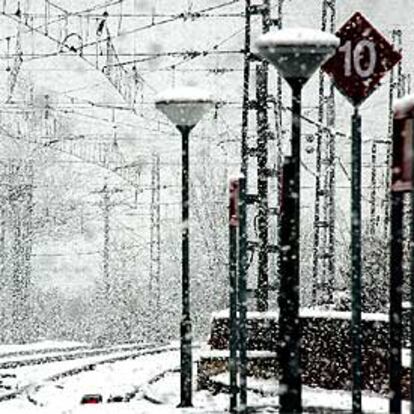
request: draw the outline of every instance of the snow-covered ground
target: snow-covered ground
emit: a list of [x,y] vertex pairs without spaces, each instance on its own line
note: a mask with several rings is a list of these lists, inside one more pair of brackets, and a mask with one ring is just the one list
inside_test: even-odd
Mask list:
[[[51,383],[46,383],[38,390],[31,389],[25,396],[1,404],[0,410],[9,413],[18,412],[67,413],[78,412],[88,408],[80,407],[80,401],[83,394],[100,393],[106,401],[111,396],[120,395],[124,396],[135,391],[140,394],[139,388],[143,386],[155,376],[164,371],[176,368],[179,364],[179,351],[172,351],[154,355],[143,356],[136,360],[130,360],[99,366],[93,371],[87,372]],[[53,369],[48,366],[37,368],[39,374],[46,378]],[[117,403],[115,407],[123,407],[127,404]],[[109,409],[113,411],[115,406],[108,403]],[[102,403],[102,407],[107,405]]]
[[[121,350],[117,352],[116,350],[110,354],[92,356],[63,361],[53,362],[35,365],[30,365],[12,369],[6,369],[0,370],[1,381],[0,382],[0,397],[8,394],[18,389],[24,388],[28,388],[28,393],[33,388],[32,385],[42,383],[50,377],[66,371],[85,366],[98,363],[106,360],[109,358],[123,357],[131,355],[136,355],[139,350],[135,349],[136,350]],[[29,344],[26,348],[29,349]],[[130,362],[130,359],[126,363]]]
[[[179,401],[179,373],[175,371],[179,365],[179,351],[171,351],[153,355],[146,355],[137,359],[97,366],[95,370],[83,373],[54,382],[45,383],[38,389],[32,389],[17,399],[0,403],[0,411],[9,414],[24,414],[28,413],[39,414],[118,413],[161,414],[165,413],[178,414],[203,414],[224,413],[228,408],[229,398],[227,394],[212,395],[209,391],[195,391],[196,367],[194,366],[194,408],[182,409],[176,408]],[[351,410],[351,393],[341,391],[328,391],[303,387],[303,403],[306,411],[306,407],[321,407],[342,410]],[[248,378],[248,386],[256,391],[249,391],[248,396],[249,405],[256,407],[259,413],[277,412],[277,382],[272,380],[261,380]],[[387,413],[389,401],[365,392],[363,398],[363,408],[366,413]],[[103,395],[104,403],[95,405],[80,405],[81,396],[96,393]],[[129,402],[107,403],[108,398],[116,396],[125,396],[132,393],[135,395]],[[217,381],[228,384],[228,374],[223,374],[216,377]],[[36,368],[39,372],[43,370],[44,378],[50,373],[50,366]],[[409,412],[409,403],[403,403],[403,412]],[[166,373],[160,379],[153,381],[160,373]]]
[[61,348],[65,347],[70,348],[82,346],[86,346],[86,343],[70,341],[58,341],[44,340],[39,342],[24,344],[0,344],[0,354],[6,354],[4,353],[14,352],[49,349],[57,348]]
[[[330,391],[312,388],[304,386],[302,400],[305,413],[307,408],[328,408],[334,410],[340,410],[351,411],[352,405],[352,397],[350,392],[340,391]],[[266,380],[248,377],[248,387],[255,390],[248,392],[248,402],[249,406],[256,407],[261,412],[277,412],[278,399],[277,395],[278,385],[277,381],[273,380]],[[167,375],[159,381],[146,389],[147,396],[154,400],[158,400],[166,405],[170,405],[172,410],[179,397],[179,374],[173,373]],[[214,396],[207,391],[202,391],[194,393],[194,404],[199,410],[195,412],[207,412],[211,411],[222,412],[228,408],[229,404],[229,396],[225,394],[219,394]],[[362,404],[363,411],[369,413],[384,413],[388,412],[389,400],[369,393],[363,393]],[[224,384],[229,384],[229,378],[228,374],[220,374],[213,379]],[[403,403],[403,412],[409,412],[409,403]]]

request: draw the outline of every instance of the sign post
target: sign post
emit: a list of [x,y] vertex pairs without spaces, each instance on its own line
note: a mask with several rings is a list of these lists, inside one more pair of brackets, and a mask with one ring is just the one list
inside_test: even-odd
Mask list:
[[330,58],[321,68],[332,77],[336,86],[348,99],[354,107],[354,112],[352,118],[352,159],[351,228],[352,234],[351,241],[352,287],[352,322],[352,376],[353,381],[352,398],[352,413],[361,413],[361,399],[362,371],[361,360],[362,356],[361,331],[361,194],[361,119],[359,111],[360,105],[375,91],[381,79],[402,57],[373,25],[358,11],[335,33],[340,39],[340,45],[335,55]]

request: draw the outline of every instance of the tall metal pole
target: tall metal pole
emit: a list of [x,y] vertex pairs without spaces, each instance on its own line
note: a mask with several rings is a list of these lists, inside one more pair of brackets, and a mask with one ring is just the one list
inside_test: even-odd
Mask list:
[[403,272],[402,266],[403,256],[403,192],[391,191],[391,238],[390,279],[390,392],[391,396],[390,401],[390,413],[395,414],[401,413],[401,358],[402,336],[402,325],[401,321],[402,309],[402,294]]
[[[276,88],[276,103],[274,109],[276,140],[276,150],[277,150],[275,166],[277,173],[277,202],[278,210],[280,211],[282,196],[282,187],[283,149],[283,137],[284,139],[283,124],[282,97],[283,93],[282,78],[277,71]],[[277,13],[277,26],[278,30],[281,30],[283,26],[283,0],[278,0]],[[276,255],[276,269],[273,269],[277,276],[277,282],[279,285],[280,273],[280,255]],[[275,240],[277,246],[281,244],[279,239],[281,222],[280,219],[280,212],[277,221],[277,228]]]
[[377,144],[375,140],[373,140],[371,154],[371,162],[372,166],[371,175],[371,189],[370,212],[370,232],[371,236],[374,236],[376,228],[376,208],[377,188],[376,190],[377,184]]
[[[389,405],[390,413],[395,414],[401,413],[401,376],[402,370],[401,366],[402,358],[401,354],[402,342],[402,297],[403,275],[403,240],[404,236],[403,225],[404,201],[404,193],[400,191],[394,191],[392,187],[390,196],[391,206],[390,216],[391,222],[391,245],[390,268],[390,299],[389,319],[390,323],[389,352],[390,357],[389,368],[389,372],[390,382],[389,387],[391,396]],[[390,172],[396,168],[394,164],[398,159],[398,155],[401,151],[400,144],[396,135],[401,133],[401,129],[398,127],[397,120],[393,118],[393,134],[392,145],[393,163]]]
[[[399,98],[402,96],[401,83],[402,62],[400,61],[395,69],[393,68],[390,75],[389,94],[388,110],[389,114],[388,127],[388,137],[390,142],[392,141],[393,131],[393,107],[395,95]],[[384,239],[389,240],[390,203],[391,203],[390,199],[391,171],[391,153],[392,147],[389,143],[386,153],[386,186],[385,203],[384,226]],[[402,33],[400,29],[394,29],[392,32],[392,43],[397,45],[398,51],[402,54]]]
[[190,313],[190,288],[189,265],[189,138],[191,127],[184,126],[179,128],[182,135],[182,307],[181,334],[180,338],[181,342],[180,352],[181,366],[181,400],[179,407],[192,407],[192,329]]
[[110,292],[109,259],[109,252],[110,218],[109,216],[110,212],[110,201],[109,190],[107,184],[105,184],[103,189],[104,213],[104,235],[103,258],[103,274],[104,290],[104,294],[108,301],[110,297]]
[[300,234],[300,174],[301,102],[302,80],[297,80],[290,80],[292,91],[292,128],[291,157],[287,158],[283,171],[284,197],[282,211],[282,220],[280,241],[281,245],[281,274],[279,300],[280,313],[279,318],[280,339],[279,344],[279,355],[281,371],[279,383],[285,385],[280,391],[280,413],[302,413],[300,359],[300,326],[299,315],[300,293],[300,246],[299,242]]
[[353,381],[352,394],[352,413],[361,413],[361,395],[362,379],[361,356],[361,338],[362,334],[361,323],[361,162],[362,158],[361,149],[361,118],[359,112],[359,107],[355,105],[352,120],[352,152],[351,201],[351,243],[352,287],[351,291],[352,297],[351,309],[352,309],[351,331],[352,335],[352,377]]
[[[268,71],[269,63],[265,60],[256,67],[256,79],[257,121],[257,130],[258,134],[257,143],[257,177],[258,199],[258,234],[259,238],[258,261],[257,305],[257,310],[263,312],[268,310],[269,279],[268,256],[268,216],[269,212],[268,203],[268,176],[267,172],[268,152],[268,138],[269,130],[267,109],[268,107]],[[263,0],[262,11],[262,30],[264,34],[269,31],[271,26],[270,13],[270,0]]]
[[244,57],[243,82],[242,118],[241,143],[241,174],[247,179],[248,158],[249,157],[248,138],[249,105],[250,74],[250,60],[249,56],[250,54],[251,32],[251,0],[245,0],[245,28]]
[[[414,161],[412,157],[411,164],[412,171],[411,176],[411,181],[412,185],[411,192],[411,203],[410,244],[410,303],[410,348],[412,351],[414,348],[414,185],[413,187],[414,179]],[[411,406],[411,414],[414,414],[414,365],[413,350],[412,352],[411,362],[410,369],[410,384]],[[411,154],[414,155],[414,130],[413,130]]]
[[247,256],[247,207],[246,202],[248,161],[249,155],[248,142],[249,108],[250,70],[251,25],[251,0],[245,0],[245,28],[244,51],[243,86],[242,118],[241,141],[241,177],[239,181],[239,276],[238,280],[239,292],[239,369],[240,393],[240,402],[239,413],[244,414],[247,412],[247,335],[246,331],[247,297],[247,269],[248,265]]
[[239,201],[238,205],[239,225],[239,264],[238,291],[239,313],[239,375],[240,399],[239,414],[247,414],[247,331],[246,327],[247,301],[246,288],[247,290],[247,242],[246,187],[246,178],[242,176],[239,180]]
[[153,158],[151,176],[151,208],[150,249],[149,289],[149,307],[152,313],[152,324],[148,324],[148,328],[149,330],[148,335],[152,335],[156,341],[160,339],[159,325],[160,311],[160,284],[161,262],[160,214],[160,194],[161,190],[160,183],[160,159],[159,154],[154,153]]
[[[324,194],[322,187],[322,148],[324,132],[322,126],[324,115],[325,98],[324,75],[321,70],[319,73],[319,94],[318,117],[319,126],[316,135],[316,158],[315,165],[316,169],[315,186],[314,228],[313,259],[312,284],[312,303],[315,304],[318,302],[318,292],[321,278],[321,274],[319,266],[320,257],[321,231],[320,225],[321,219],[321,198]],[[327,1],[323,0],[322,9],[322,23],[321,30],[326,32],[327,22]]]
[[[336,115],[335,108],[335,91],[334,82],[331,80],[329,87],[329,95],[327,105],[327,125],[329,129],[329,147],[328,151],[329,169],[328,196],[328,217],[328,270],[326,279],[327,283],[325,291],[328,303],[332,303],[333,299],[333,289],[335,281],[336,267],[336,258],[335,221],[336,207],[335,203],[336,199],[336,145],[335,122]],[[331,0],[328,4],[331,10],[330,22],[329,29],[331,33],[334,33],[336,24],[336,0]]]
[[[332,292],[335,275],[335,197],[336,163],[335,110],[335,90],[332,80],[325,89],[324,73],[320,70],[319,79],[319,94],[318,117],[319,125],[316,136],[316,167],[315,190],[314,225],[314,236],[312,282],[312,302],[317,303],[321,302],[332,303]],[[336,0],[322,0],[322,19],[321,30],[334,33],[336,22]],[[326,119],[328,131],[322,126]],[[326,91],[330,93],[326,96]]]
[[268,154],[268,130],[267,99],[268,63],[264,62],[256,67],[256,77],[257,99],[258,106],[257,115],[258,136],[257,141],[257,174],[258,208],[257,222],[259,243],[258,256],[258,272],[257,295],[257,311],[263,312],[268,310],[269,281],[268,274],[268,214],[269,210],[268,205],[268,176],[267,172]]
[[238,297],[237,274],[237,263],[238,259],[237,255],[238,219],[238,203],[238,180],[232,180],[230,183],[230,191],[229,198],[230,202],[229,209],[229,270],[230,292],[230,356],[229,365],[230,387],[230,412],[237,412],[237,396],[238,392],[237,381],[237,370],[238,372],[237,361],[238,333],[238,320],[237,313]]

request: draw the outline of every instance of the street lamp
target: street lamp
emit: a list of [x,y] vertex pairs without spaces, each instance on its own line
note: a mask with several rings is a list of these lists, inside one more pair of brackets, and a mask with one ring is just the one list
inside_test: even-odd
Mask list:
[[192,406],[192,351],[191,347],[192,337],[192,330],[190,314],[190,289],[189,266],[189,138],[190,132],[196,125],[203,116],[203,115],[214,107],[214,102],[211,96],[204,91],[193,87],[182,87],[168,90],[158,95],[155,101],[156,108],[162,112],[178,129],[181,133],[182,137],[182,315],[180,327],[181,353],[181,396],[180,407],[188,407]]
[[281,261],[279,303],[279,329],[280,399],[280,411],[284,413],[298,413],[302,411],[301,394],[300,356],[299,294],[300,278],[300,249],[299,245],[300,225],[300,177],[301,95],[302,87],[319,67],[334,53],[339,44],[339,39],[333,34],[311,29],[295,28],[266,33],[257,40],[256,45],[260,55],[274,65],[281,75],[288,83],[292,90],[292,127],[291,156],[285,158],[284,169],[284,187],[280,243]]

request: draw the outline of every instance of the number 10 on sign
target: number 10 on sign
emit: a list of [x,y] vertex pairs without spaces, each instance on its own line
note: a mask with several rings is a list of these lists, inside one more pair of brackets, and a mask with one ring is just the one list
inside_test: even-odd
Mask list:
[[336,54],[327,61],[322,67],[325,72],[332,77],[336,87],[349,99],[354,106],[358,106],[377,88],[380,81],[387,71],[391,69],[401,58],[401,54],[393,48],[391,44],[374,27],[364,16],[357,12],[340,28],[336,34],[340,38],[341,42]]
[[[362,79],[369,78],[373,74],[376,67],[377,55],[375,45],[371,40],[363,39],[358,42],[353,49],[351,40],[347,40],[338,50],[344,53],[344,73],[346,77],[353,76],[354,71]],[[367,60],[364,65],[362,64],[363,60]]]

